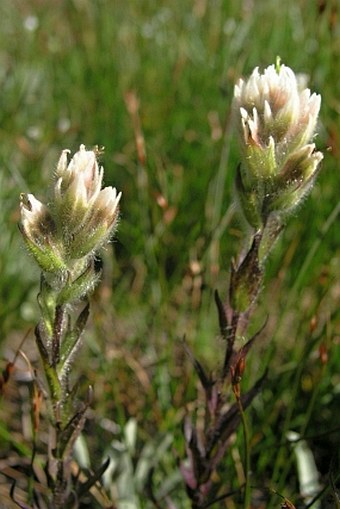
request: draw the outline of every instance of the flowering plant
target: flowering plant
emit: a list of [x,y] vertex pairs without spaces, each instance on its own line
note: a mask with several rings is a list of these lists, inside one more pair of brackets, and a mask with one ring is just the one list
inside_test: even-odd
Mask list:
[[[42,318],[35,329],[36,341],[42,362],[47,385],[46,395],[49,406],[50,424],[48,466],[49,485],[52,489],[51,500],[55,508],[63,507],[74,497],[69,463],[74,443],[80,433],[85,420],[85,413],[89,403],[81,404],[76,400],[76,386],[71,388],[69,379],[70,369],[81,344],[81,338],[89,313],[88,294],[98,281],[100,275],[94,265],[95,256],[99,249],[110,240],[117,224],[121,194],[111,187],[102,188],[103,168],[99,168],[96,151],[87,151],[82,144],[79,150],[68,163],[68,150],[63,151],[56,169],[50,202],[46,205],[42,203],[31,194],[21,194],[21,219],[20,228],[27,247],[42,271],[40,292],[38,298]],[[82,308],[77,315],[76,310],[81,304]]]
[[[241,383],[246,366],[246,358],[250,349],[260,335],[261,329],[245,342],[248,323],[261,290],[267,256],[283,228],[288,214],[295,209],[310,189],[316,177],[323,155],[315,149],[315,144],[311,141],[315,131],[321,100],[319,95],[310,93],[309,89],[301,87],[297,78],[290,68],[278,64],[269,66],[262,75],[256,67],[248,81],[241,79],[235,86],[233,107],[241,153],[241,163],[237,169],[236,186],[242,211],[250,227],[247,232],[244,249],[237,260],[231,263],[228,301],[223,304],[216,292],[215,296],[218,312],[221,337],[226,341],[224,360],[220,377],[207,373],[199,361],[189,352],[205,394],[204,424],[198,425],[199,418],[188,418],[185,424],[186,452],[187,457],[180,467],[194,509],[209,507],[229,494],[216,497],[216,486],[214,479],[218,466],[225,453],[238,426],[242,424],[244,440],[244,464],[243,509],[251,509],[250,462],[250,439],[245,411],[264,383],[266,372],[247,392],[242,392]],[[234,403],[229,397],[234,395]]]

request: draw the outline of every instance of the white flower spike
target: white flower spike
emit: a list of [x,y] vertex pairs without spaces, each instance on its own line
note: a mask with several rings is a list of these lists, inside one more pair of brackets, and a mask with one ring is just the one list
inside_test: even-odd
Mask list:
[[294,209],[311,188],[317,174],[319,164],[323,157],[322,153],[315,150],[315,144],[311,142],[315,131],[321,102],[320,95],[313,93],[307,88],[301,88],[299,80],[289,67],[279,64],[268,66],[261,75],[257,67],[247,81],[242,79],[235,85],[233,107],[237,125],[242,155],[242,161],[237,178],[237,186],[242,208],[248,221],[253,227],[258,228],[265,223],[271,213],[275,212],[284,215]]
[[[53,272],[57,272],[62,265],[63,269],[73,263],[73,268],[78,266],[71,261],[82,260],[78,265],[80,271],[87,265],[87,258],[92,257],[97,250],[110,239],[117,223],[119,212],[119,203],[121,196],[114,187],[102,188],[104,169],[98,165],[96,151],[86,149],[82,144],[79,150],[68,163],[69,150],[63,150],[56,169],[52,200],[48,207],[42,203],[30,194],[23,194],[21,198],[21,230],[28,246],[43,270]],[[46,252],[53,258],[57,257],[58,263],[52,262],[46,264],[45,258]],[[43,251],[44,257],[38,255]]]

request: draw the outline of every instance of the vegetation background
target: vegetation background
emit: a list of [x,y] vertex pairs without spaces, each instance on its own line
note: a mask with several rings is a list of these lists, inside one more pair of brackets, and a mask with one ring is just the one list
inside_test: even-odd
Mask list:
[[[12,359],[21,340],[38,320],[39,273],[25,251],[17,228],[19,193],[30,191],[43,200],[62,148],[78,149],[79,145],[106,147],[99,158],[105,168],[105,183],[123,191],[120,225],[113,245],[103,253],[103,281],[92,297],[92,320],[75,375],[94,387],[94,400],[82,442],[77,448],[78,462],[94,469],[109,455],[113,459],[106,480],[110,496],[118,500],[119,509],[152,508],[146,492],[153,467],[155,494],[165,508],[171,498],[178,509],[189,508],[177,463],[184,454],[182,429],[185,413],[199,405],[200,391],[197,378],[181,344],[184,337],[197,357],[213,372],[222,364],[224,346],[218,336],[218,322],[213,296],[215,288],[226,298],[230,259],[241,249],[244,226],[234,201],[233,179],[239,156],[231,126],[230,109],[234,83],[241,76],[248,76],[255,66],[266,67],[279,55],[285,64],[306,75],[311,89],[323,95],[317,147],[326,155],[317,184],[280,239],[268,263],[266,282],[250,332],[258,329],[268,319],[267,325],[249,357],[243,385],[247,388],[269,366],[268,382],[247,413],[251,424],[254,491],[263,507],[280,507],[280,498],[267,495],[274,488],[303,508],[293,450],[287,442],[288,429],[305,435],[320,474],[320,486],[328,486],[328,472],[338,462],[340,405],[339,298],[339,194],[340,30],[337,0],[25,0],[2,0],[0,7],[0,228],[0,328],[2,368]],[[25,495],[24,477],[32,445],[28,363],[19,357],[13,376],[4,389],[0,410],[0,507],[12,507],[8,491],[13,478],[17,480],[17,498]],[[234,442],[219,478],[225,491],[239,488],[242,433]],[[38,365],[32,331],[22,347],[33,366]],[[38,449],[44,450],[44,419],[38,436]],[[97,507],[105,507],[105,493],[96,492]],[[238,507],[228,498],[213,507]],[[329,354],[325,364],[321,362],[320,352]]]

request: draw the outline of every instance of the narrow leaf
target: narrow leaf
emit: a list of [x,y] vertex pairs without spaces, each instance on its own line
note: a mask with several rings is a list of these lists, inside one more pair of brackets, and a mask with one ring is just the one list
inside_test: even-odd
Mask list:
[[110,462],[110,458],[108,458],[95,473],[91,476],[89,478],[85,483],[81,484],[77,491],[79,498],[83,495],[87,493],[88,493],[91,488],[103,475],[108,467]]
[[223,304],[220,298],[217,289],[214,293],[216,306],[217,306],[218,315],[221,335],[226,342],[228,339],[229,331],[228,322],[225,309]]
[[195,358],[185,341],[184,339],[183,342],[183,347],[185,351],[193,365],[198,376],[203,387],[206,391],[209,391],[212,386],[214,385],[214,381],[212,381],[210,377],[206,374],[204,369],[200,362]]
[[58,439],[58,449],[56,452],[57,458],[63,458],[66,448],[71,449],[75,441],[78,437],[83,427],[85,420],[85,413],[89,405],[85,404],[82,409],[77,412],[70,420],[66,425],[64,429],[60,433]]
[[89,315],[89,304],[88,302],[79,315],[75,325],[72,330],[68,331],[65,337],[61,346],[61,351],[60,356],[61,366],[64,366],[65,361],[69,360],[73,353],[76,351],[79,340],[86,325]]
[[[220,416],[216,423],[215,427],[210,434],[207,445],[207,455],[209,455],[220,440],[225,441],[235,432],[241,420],[238,406],[235,402],[228,411]],[[267,375],[267,370],[263,376],[259,379],[249,391],[241,396],[241,402],[244,410],[248,407],[254,398],[259,392]]]

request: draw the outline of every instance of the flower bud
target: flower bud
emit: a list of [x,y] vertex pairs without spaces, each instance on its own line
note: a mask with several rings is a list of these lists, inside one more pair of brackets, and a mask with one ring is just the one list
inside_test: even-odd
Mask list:
[[308,88],[301,90],[297,78],[291,69],[283,65],[270,65],[261,75],[256,67],[248,81],[240,80],[235,87],[233,103],[242,155],[242,163],[239,172],[237,187],[240,198],[240,203],[247,220],[255,228],[259,228],[259,223],[265,224],[269,216],[273,212],[285,215],[297,206],[305,195],[311,188],[317,174],[318,166],[324,155],[315,151],[315,145],[310,142],[315,131],[321,100],[320,95],[312,94]]
[[55,224],[48,208],[44,205],[31,194],[26,194],[22,193],[20,199],[21,223],[19,226],[27,247],[43,271],[48,272],[55,272],[65,270],[65,266],[60,248],[54,240]]

